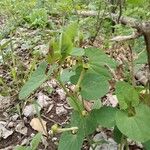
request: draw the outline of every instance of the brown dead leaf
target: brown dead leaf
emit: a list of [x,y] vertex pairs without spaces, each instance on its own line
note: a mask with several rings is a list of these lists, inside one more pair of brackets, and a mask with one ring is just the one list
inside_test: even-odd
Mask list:
[[47,135],[47,129],[46,124],[47,122],[42,119],[37,118],[33,118],[30,123],[31,127],[35,130],[42,133],[42,134]]

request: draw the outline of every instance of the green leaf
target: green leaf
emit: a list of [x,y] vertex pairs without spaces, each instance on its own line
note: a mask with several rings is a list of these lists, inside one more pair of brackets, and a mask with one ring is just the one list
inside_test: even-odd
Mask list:
[[39,133],[35,135],[31,142],[31,148],[32,150],[36,150],[38,146],[41,141],[42,135],[43,134]]
[[2,50],[10,44],[11,40],[6,41],[5,43],[1,44],[0,45],[0,49]]
[[118,128],[116,127],[118,126],[115,126],[113,132],[113,136],[115,141],[119,144],[121,143],[122,138],[122,134]]
[[148,141],[144,143],[143,142],[144,150],[150,150],[150,140]]
[[84,99],[89,100],[95,100],[100,98],[105,95],[108,91],[109,89],[109,85],[108,83],[104,77],[97,74],[91,73],[86,73],[84,76],[84,77],[81,83],[81,95]]
[[150,109],[147,105],[141,104],[139,106],[135,107],[135,112],[137,113],[133,116],[131,116],[129,117],[127,112],[119,110],[116,114],[116,124],[119,130],[125,135],[129,138],[133,140],[141,142],[145,142],[149,140],[150,140]]
[[70,37],[68,37],[70,36],[65,33],[62,33],[61,42],[61,51],[62,59],[65,59],[71,52],[73,48],[73,44]]
[[52,64],[61,59],[61,50],[60,49],[58,39],[57,41],[54,37],[50,42],[49,47],[49,52],[47,56],[47,60],[49,64]]
[[86,136],[94,131],[96,127],[96,124],[94,118],[91,118],[90,114],[86,116],[82,116],[77,112],[73,112],[72,116],[71,117],[71,122],[70,127],[77,127],[79,128],[76,134],[72,134],[71,132],[64,132],[61,136],[59,144],[58,150],[81,150],[82,144],[85,137]]
[[72,22],[74,23],[69,24],[67,28],[65,30],[65,34],[67,34],[72,41],[73,42],[77,34],[78,30],[78,23],[76,22]]
[[104,67],[100,67],[95,65],[90,65],[89,68],[89,72],[91,72],[99,74],[101,76],[105,77],[105,79],[110,80],[111,78],[110,72],[108,71],[109,70]]
[[139,55],[138,53],[138,58],[133,62],[137,65],[138,64],[143,64],[147,63],[147,56],[146,51],[142,51]]
[[79,78],[82,70],[84,68],[82,66],[78,66],[75,70],[75,75],[71,76],[70,79],[71,83],[73,84],[77,84]]
[[[81,101],[74,99],[76,100],[74,101],[75,100],[72,100],[69,96],[67,99],[68,104],[74,109],[74,110],[79,111],[79,109],[82,111],[84,110],[84,107]],[[79,106],[78,108],[76,104],[77,103],[78,103],[78,107]],[[75,101],[77,101],[76,102],[75,104]]]
[[76,133],[78,134],[73,134],[70,132],[64,132],[61,137],[60,140],[58,148],[58,150],[81,150],[82,144],[84,139],[84,135],[82,134],[80,134]]
[[115,126],[115,118],[117,110],[116,108],[108,107],[104,107],[106,106],[99,108],[101,109],[93,110],[92,113],[92,117],[96,119],[97,120],[97,124],[103,126],[101,127],[105,127],[109,128]]
[[72,51],[74,43],[74,40],[77,33],[78,28],[78,24],[76,23],[71,23],[64,31],[62,34],[61,39],[60,37],[61,43],[61,51],[62,59],[65,59]]
[[46,62],[42,62],[39,66],[35,72],[33,72],[33,73],[29,79],[22,88],[19,94],[19,99],[24,99],[28,97],[33,92],[44,82],[48,79],[49,76],[53,71],[56,67],[56,65],[52,65],[49,70],[46,76],[46,72],[47,64]]
[[83,56],[85,53],[84,49],[80,48],[73,48],[72,53],[71,51],[70,55],[75,56]]
[[127,0],[127,2],[133,5],[139,5],[144,3],[146,1],[144,0]]
[[115,68],[117,64],[112,58],[108,57],[109,56],[105,54],[104,51],[103,51],[100,49],[92,47],[93,48],[89,48],[85,49],[85,54],[88,58],[89,60],[89,64],[91,65],[104,67],[106,65],[111,66],[109,67]]
[[19,146],[15,147],[15,150],[27,150],[27,148],[23,146]]
[[102,103],[100,99],[93,101],[93,104],[92,109],[100,109],[102,107]]
[[75,72],[71,71],[73,70],[68,69],[64,69],[60,75],[60,78],[61,82],[66,83],[70,81],[71,76],[75,75]]
[[119,81],[121,82],[117,82],[116,87],[116,93],[121,110],[122,109],[126,109],[131,106],[135,107],[136,106],[139,104],[139,97],[138,93],[134,87],[128,83],[127,83],[123,81]]

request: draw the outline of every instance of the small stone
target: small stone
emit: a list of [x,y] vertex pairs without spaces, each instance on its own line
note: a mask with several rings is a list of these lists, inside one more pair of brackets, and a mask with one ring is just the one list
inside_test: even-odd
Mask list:
[[[103,132],[96,134],[93,139],[93,141],[97,142],[100,141],[106,141],[106,143],[101,143],[101,144],[96,146],[95,150],[111,150],[109,149],[113,150],[117,150],[118,148],[117,144],[112,138],[108,138],[106,134]],[[91,146],[90,149],[91,150],[92,150]],[[95,144],[92,145],[95,146]]]
[[11,101],[10,97],[4,97],[0,95],[0,111],[2,111],[10,106],[11,102]]
[[10,120],[15,121],[18,119],[19,115],[18,114],[14,114],[11,118]]
[[3,121],[0,121],[0,139],[3,138],[4,139],[8,139],[6,138],[13,134],[13,131],[11,130],[6,129],[6,127],[5,127],[7,123]]
[[46,95],[45,95],[41,92],[39,92],[38,95],[38,101],[37,99],[38,104],[42,107],[40,108],[47,107],[48,106],[51,99],[52,98],[50,98]]
[[59,116],[66,114],[67,114],[67,110],[62,106],[58,107],[56,107],[56,114]]
[[12,121],[8,123],[7,127],[10,128],[14,127],[14,121],[13,123]]
[[50,114],[50,118],[53,118],[55,116],[51,115]]
[[64,100],[66,98],[66,94],[63,89],[56,89],[56,93],[58,93],[60,100]]
[[[31,105],[27,105],[24,109],[23,112],[24,116],[28,117],[32,116],[37,113],[34,105],[33,104],[29,104]],[[41,108],[42,107],[38,107],[38,111],[40,112]]]
[[53,137],[52,139],[52,143],[53,142],[57,141],[57,137]]
[[18,132],[24,135],[27,135],[27,129],[28,131],[27,126],[26,128],[24,124],[21,120],[21,123],[20,121],[18,125],[17,123],[17,126],[15,128],[16,132]]
[[28,139],[26,138],[22,140],[21,144],[22,146],[27,144],[28,143]]

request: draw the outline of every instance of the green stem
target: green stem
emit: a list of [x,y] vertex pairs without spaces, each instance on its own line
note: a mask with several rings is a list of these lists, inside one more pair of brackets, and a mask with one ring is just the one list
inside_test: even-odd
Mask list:
[[83,70],[82,70],[79,78],[75,88],[75,92],[78,92],[80,87],[80,85],[86,70],[83,68]]
[[119,150],[124,150],[124,146],[125,138],[124,140],[125,137],[122,133],[121,142],[119,146]]
[[82,111],[79,104],[77,100],[79,99],[75,97],[74,96],[72,93],[68,92],[66,88],[60,80],[58,80],[58,81],[60,85],[66,93],[73,101],[78,109],[78,110],[82,115]]
[[78,127],[71,127],[69,128],[60,128],[58,129],[58,133],[66,132],[67,131],[71,131],[78,130]]
[[130,150],[129,149],[127,138],[125,138],[125,144],[126,150]]

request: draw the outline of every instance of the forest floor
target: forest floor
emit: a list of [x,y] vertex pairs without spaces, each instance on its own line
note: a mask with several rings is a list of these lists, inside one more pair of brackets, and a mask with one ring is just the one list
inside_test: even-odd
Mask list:
[[[31,122],[37,117],[36,111],[34,106],[34,102],[38,102],[41,106],[40,115],[41,119],[46,123],[46,128],[48,132],[53,124],[57,124],[63,127],[69,121],[70,117],[71,109],[67,103],[66,97],[66,93],[60,88],[55,80],[50,80],[45,83],[30,97],[28,101],[20,101],[18,98],[18,94],[22,86],[31,74],[35,67],[38,62],[44,58],[48,51],[49,41],[52,31],[47,29],[46,30],[38,29],[31,29],[25,26],[20,26],[15,29],[15,31],[9,34],[3,39],[0,42],[0,46],[8,42],[4,49],[4,53],[5,57],[0,56],[0,89],[1,93],[0,100],[0,150],[12,150],[15,146],[20,145],[28,145],[32,138],[35,134],[34,126]],[[38,150],[42,149],[51,150],[56,150],[59,140],[60,135],[57,134],[52,137],[50,136],[48,137],[44,136]],[[117,57],[117,59],[128,59],[128,53],[125,46],[119,46],[113,48],[110,54],[108,49],[106,49],[107,54],[108,53],[113,57]],[[115,101],[112,97],[111,90],[110,93],[103,98],[103,103],[110,105],[116,105]],[[112,139],[112,134],[111,129],[103,129],[104,137],[107,139]],[[97,38],[95,42],[91,45],[100,48],[103,47],[103,42],[101,38]],[[131,143],[130,148],[132,150],[142,150],[142,148],[134,143]],[[85,140],[83,147],[83,150],[88,150],[89,146]],[[0,27],[5,26],[5,21],[2,19],[0,19]],[[85,41],[85,48],[92,44],[89,41]],[[118,78],[122,78],[121,69],[120,71],[118,67]],[[54,20],[58,27],[61,26],[61,22]],[[94,134],[90,136],[94,137],[98,132],[97,130]],[[117,148],[115,146],[110,150],[114,150]],[[106,150],[105,146],[102,150]]]

